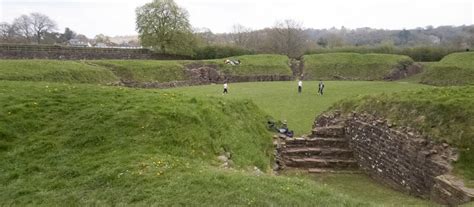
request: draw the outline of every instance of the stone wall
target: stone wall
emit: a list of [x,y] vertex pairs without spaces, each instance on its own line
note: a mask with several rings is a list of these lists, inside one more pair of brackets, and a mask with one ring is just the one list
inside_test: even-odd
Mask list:
[[90,48],[72,47],[49,45],[18,45],[0,44],[0,59],[58,59],[71,60],[94,59],[154,59],[159,60],[182,59],[190,59],[190,57],[184,56],[159,54],[155,53],[148,49],[132,49],[110,48]]
[[394,127],[385,120],[363,114],[353,114],[343,117],[340,113],[336,112],[337,113],[325,114],[317,118],[314,125],[319,127],[337,124],[343,124],[345,127],[345,133],[350,142],[349,146],[354,152],[355,157],[361,170],[375,180],[400,191],[403,191],[415,196],[433,200],[442,204],[455,205],[469,201],[473,197],[464,191],[460,190],[456,191],[452,189],[461,189],[458,184],[442,182],[441,177],[450,173],[452,169],[451,163],[459,158],[457,150],[445,143],[436,143],[418,133],[413,129],[405,127]]

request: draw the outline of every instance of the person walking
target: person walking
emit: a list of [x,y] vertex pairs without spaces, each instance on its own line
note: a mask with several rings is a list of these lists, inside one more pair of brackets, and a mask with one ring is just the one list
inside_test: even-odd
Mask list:
[[226,82],[224,82],[223,88],[224,86],[223,95],[225,94],[228,94],[228,83]]
[[299,80],[298,85],[298,93],[301,94],[302,92],[302,84],[303,86],[302,80]]
[[323,91],[325,86],[323,82],[324,81],[320,81],[318,85],[318,93],[319,95],[323,95]]

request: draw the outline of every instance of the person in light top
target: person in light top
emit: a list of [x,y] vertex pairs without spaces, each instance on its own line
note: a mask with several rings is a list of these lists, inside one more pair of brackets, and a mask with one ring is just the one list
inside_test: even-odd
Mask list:
[[224,82],[223,88],[224,86],[223,94],[228,94],[228,83],[226,82]]
[[298,82],[298,93],[302,93],[302,86],[303,84],[301,78]]

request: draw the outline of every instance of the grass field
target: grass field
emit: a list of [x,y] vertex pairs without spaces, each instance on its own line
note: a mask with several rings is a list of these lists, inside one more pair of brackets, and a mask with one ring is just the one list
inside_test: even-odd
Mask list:
[[222,95],[222,85],[213,85],[167,89],[165,91],[177,92],[192,96],[203,97],[211,97],[215,96],[227,99],[250,99],[275,119],[288,121],[289,128],[295,130],[296,134],[306,134],[310,132],[314,120],[317,115],[326,110],[333,104],[342,99],[378,93],[387,93],[405,90],[413,90],[430,87],[428,86],[403,82],[378,82],[360,81],[356,82],[338,81],[329,81],[325,82],[325,93],[322,97],[317,95],[317,81],[305,81],[303,84],[303,94],[297,94],[297,82],[276,82],[254,83],[243,83],[229,84],[229,95]]
[[382,54],[369,54],[347,53],[328,53],[324,54],[306,55],[303,57],[304,61],[304,73],[305,79],[314,80],[332,80],[344,78],[350,80],[383,80],[384,76],[388,75],[392,70],[403,65],[408,65],[414,62],[409,56]]
[[[358,175],[351,175],[339,177],[274,176],[269,171],[272,155],[271,135],[265,128],[266,114],[256,106],[269,101],[262,94],[294,83],[281,82],[273,83],[258,83],[258,87],[253,89],[261,92],[246,95],[242,92],[251,90],[255,83],[232,84],[230,96],[220,96],[220,86],[196,87],[171,90],[145,90],[87,85],[0,81],[0,205],[145,205],[158,204],[162,205],[225,206],[229,205],[280,206],[375,206],[386,205],[395,206],[413,204],[424,206],[433,204],[388,189]],[[399,90],[417,87],[411,84],[366,82],[328,82],[328,94],[332,90],[339,91],[340,98],[333,97],[332,101],[345,97],[342,92],[359,87],[369,93],[381,92],[385,90]],[[219,167],[220,163],[215,157],[224,151],[231,152],[235,168],[227,170]],[[308,91],[299,97],[299,102],[310,103],[301,99],[313,100]],[[217,95],[208,96],[203,90],[216,90]],[[253,169],[255,165],[265,173],[257,174]],[[361,185],[372,192],[360,192]],[[315,117],[308,114],[310,124]],[[240,91],[240,98],[231,96]],[[254,99],[256,105],[247,99]],[[269,107],[279,107],[272,103]]]
[[420,82],[433,85],[448,86],[457,85],[474,85],[474,52],[463,52],[461,53],[454,53],[449,55],[445,57],[439,62],[428,65],[425,70],[422,74],[420,78]]

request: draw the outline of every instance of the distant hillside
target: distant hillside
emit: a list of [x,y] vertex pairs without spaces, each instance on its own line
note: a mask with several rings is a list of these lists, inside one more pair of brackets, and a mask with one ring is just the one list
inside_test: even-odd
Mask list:
[[345,80],[382,80],[390,75],[394,70],[403,69],[414,63],[413,60],[406,56],[382,54],[369,54],[347,53],[330,53],[326,54],[305,55],[303,58],[304,60],[304,78],[310,80],[336,80],[340,79]]
[[426,70],[421,77],[421,83],[444,86],[457,85],[474,85],[474,52],[464,52],[462,53],[457,53],[451,54],[447,56],[437,63],[429,64]]

